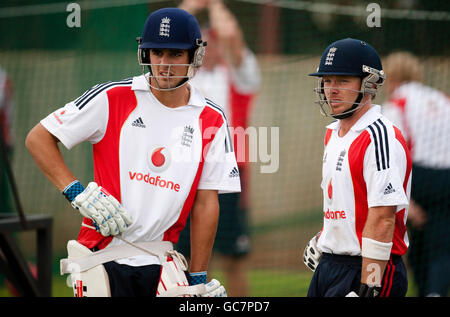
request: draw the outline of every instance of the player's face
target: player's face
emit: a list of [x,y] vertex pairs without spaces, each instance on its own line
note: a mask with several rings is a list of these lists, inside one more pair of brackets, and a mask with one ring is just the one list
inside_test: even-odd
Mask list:
[[330,76],[323,76],[323,86],[326,98],[330,107],[332,114],[338,114],[342,113],[352,107],[355,101],[358,96],[361,84],[361,80],[359,77],[349,76],[339,76],[334,75]]
[[152,73],[155,78],[150,79],[153,81],[157,80],[157,85],[161,88],[166,88],[175,87],[186,77],[188,69],[189,59],[189,55],[187,50],[171,49],[150,49],[150,59],[152,66]]

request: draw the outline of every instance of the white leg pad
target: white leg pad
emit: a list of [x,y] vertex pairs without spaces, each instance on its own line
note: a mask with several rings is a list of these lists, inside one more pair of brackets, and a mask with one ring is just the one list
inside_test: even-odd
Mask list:
[[[103,265],[98,265],[92,268],[82,272],[76,263],[70,263],[68,269],[71,272],[70,277],[75,297],[111,297],[109,279],[106,271]],[[67,245],[68,257],[70,259],[85,257],[86,256],[93,253],[91,250],[74,240],[70,240]]]

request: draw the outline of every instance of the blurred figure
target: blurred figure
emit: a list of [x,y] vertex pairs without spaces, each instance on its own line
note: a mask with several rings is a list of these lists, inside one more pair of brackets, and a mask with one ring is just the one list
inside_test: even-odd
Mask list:
[[[11,159],[13,148],[13,136],[12,125],[13,113],[12,90],[12,84],[6,72],[0,67],[0,124],[2,141],[1,141],[5,147],[8,158]],[[0,154],[0,194],[1,204],[0,213],[13,213],[13,207],[9,182],[5,166],[6,162],[2,151]]]
[[423,70],[418,58],[407,52],[398,52],[387,56],[384,64],[387,77],[386,86],[389,99],[383,106],[383,112],[402,132],[411,151],[414,176],[412,180],[411,201],[408,218],[410,224],[411,244],[408,256],[418,288],[419,296],[447,296],[450,282],[450,245],[449,241],[450,225],[450,99],[444,93],[423,84]]
[[[221,0],[184,0],[179,7],[188,11],[195,15],[207,9],[209,25],[202,28],[202,35],[208,43],[203,65],[192,80],[192,84],[208,95],[211,100],[224,107],[225,114],[234,131],[234,144],[241,180],[241,193],[223,195],[219,196],[220,212],[218,229],[214,245],[214,249],[222,255],[220,261],[227,283],[227,291],[229,296],[238,297],[249,296],[247,270],[247,256],[250,251],[250,242],[248,230],[249,167],[247,163],[247,145],[245,139],[245,131],[247,127],[251,108],[260,84],[260,70],[255,56],[246,45],[243,34],[235,17],[224,4]],[[189,248],[189,230],[187,226],[180,237],[179,249]]]

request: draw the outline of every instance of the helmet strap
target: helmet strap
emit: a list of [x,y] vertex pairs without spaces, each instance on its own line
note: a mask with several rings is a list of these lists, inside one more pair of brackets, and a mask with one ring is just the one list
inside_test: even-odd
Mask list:
[[340,114],[331,114],[329,115],[336,119],[343,119],[351,117],[354,113],[360,106],[361,101],[364,95],[360,92],[358,95],[351,108],[347,110]]

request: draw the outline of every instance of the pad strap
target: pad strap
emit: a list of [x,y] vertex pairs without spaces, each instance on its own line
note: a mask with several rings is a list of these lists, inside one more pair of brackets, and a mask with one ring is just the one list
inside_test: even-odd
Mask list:
[[186,297],[187,295],[194,296],[198,296],[205,293],[206,292],[206,288],[205,284],[196,284],[198,285],[183,286],[179,286],[171,288],[166,291],[159,296],[160,297],[177,297],[181,296]]
[[164,257],[167,252],[173,249],[172,243],[168,241],[161,241],[157,242],[153,241],[154,242],[138,242],[131,244],[126,244],[117,246],[109,247],[80,258],[68,258],[60,260],[60,269],[61,275],[69,273],[73,273],[74,268],[76,268],[77,272],[82,272],[104,263],[124,258],[141,255],[147,255],[149,254],[154,255],[160,258],[161,262],[165,261]]

